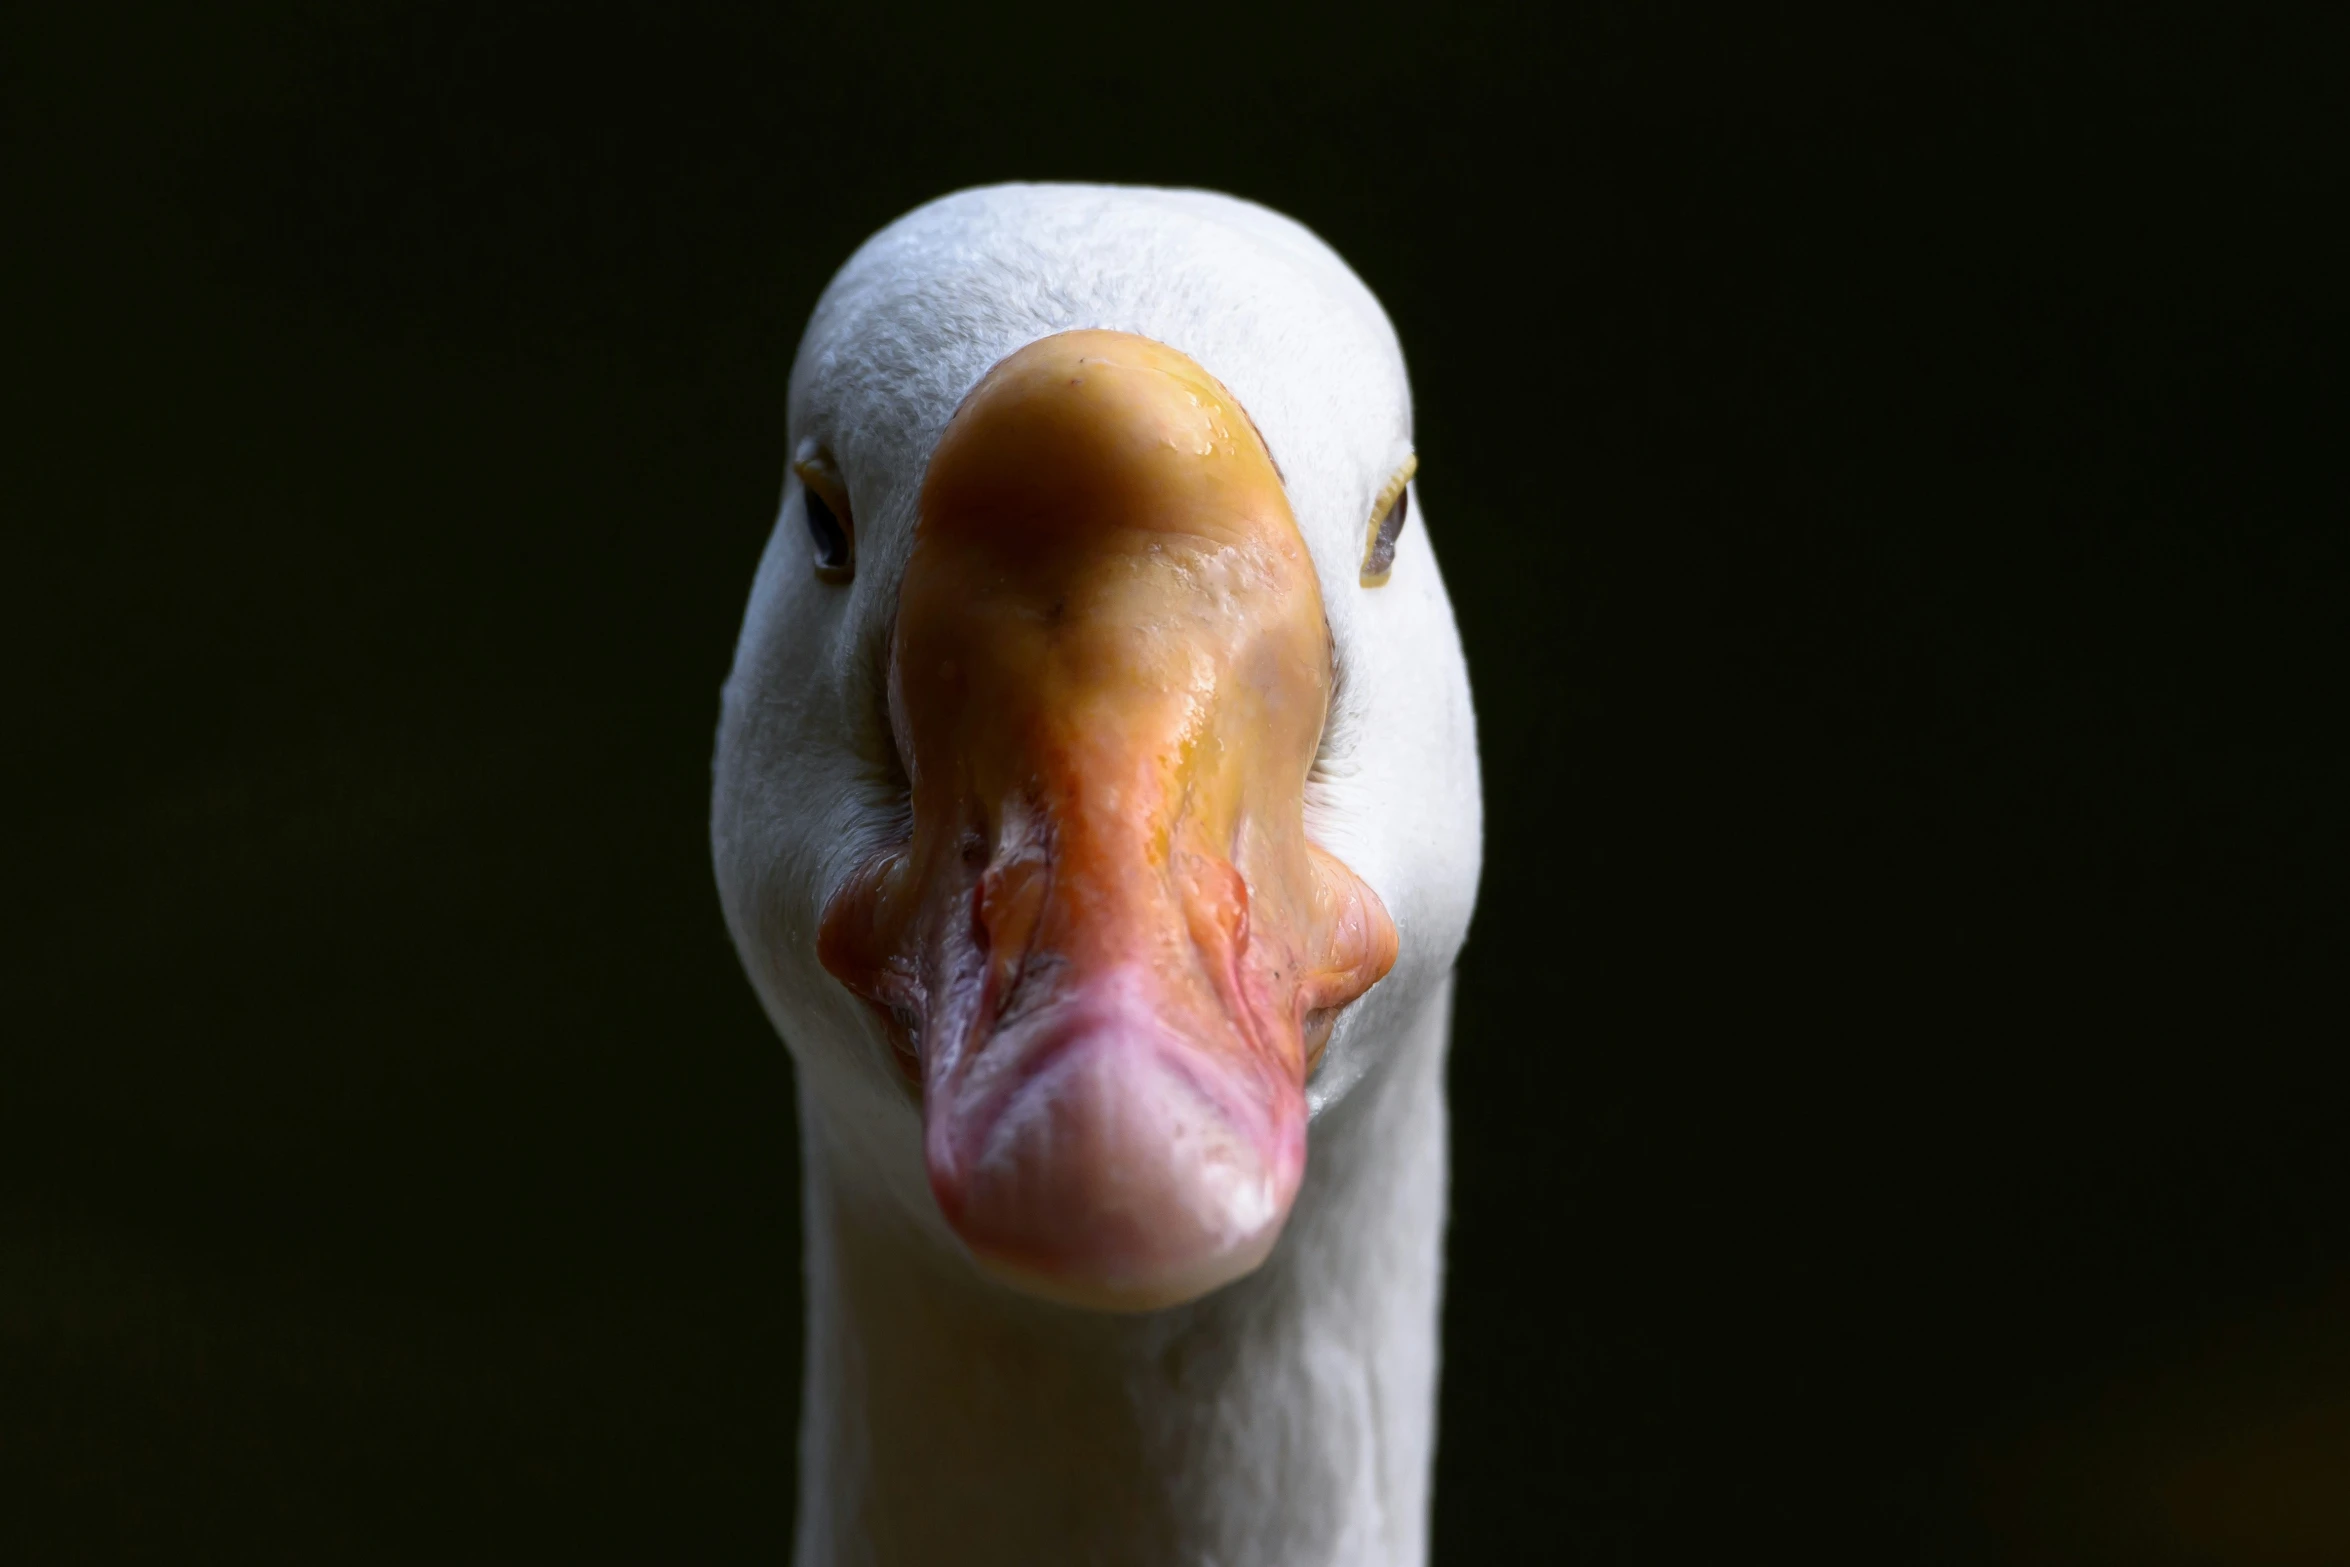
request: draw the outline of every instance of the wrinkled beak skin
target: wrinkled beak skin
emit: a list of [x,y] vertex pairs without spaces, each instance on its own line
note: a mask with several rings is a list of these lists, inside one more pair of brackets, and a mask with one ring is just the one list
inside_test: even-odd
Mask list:
[[955,412],[928,468],[891,646],[890,717],[912,786],[911,840],[865,862],[828,900],[818,944],[826,970],[883,1011],[921,1101],[926,1169],[942,1214],[983,1266],[1037,1295],[1098,1309],[1149,1310],[1196,1297],[1255,1268],[1279,1237],[1307,1157],[1305,1083],[1335,1014],[1394,964],[1397,934],[1376,893],[1305,837],[1304,793],[1329,706],[1333,653],[1316,577],[1271,456],[1243,408],[1209,373],[1170,347],[1127,334],[1083,331],[1042,339],[998,364]]

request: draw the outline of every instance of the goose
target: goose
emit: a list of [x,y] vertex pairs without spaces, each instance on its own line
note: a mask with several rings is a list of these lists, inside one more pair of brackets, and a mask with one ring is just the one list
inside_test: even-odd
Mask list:
[[1396,333],[1366,285],[1306,227],[1251,202],[1204,191],[1037,184],[976,188],[923,205],[869,238],[820,295],[790,371],[784,499],[757,569],[720,708],[710,841],[724,916],[747,976],[792,1056],[798,1090],[806,1309],[795,1556],[797,1563],[1420,1563],[1426,1556],[1447,1170],[1445,1079],[1453,979],[1480,873],[1481,805],[1473,711],[1461,644],[1416,494],[1410,390]]

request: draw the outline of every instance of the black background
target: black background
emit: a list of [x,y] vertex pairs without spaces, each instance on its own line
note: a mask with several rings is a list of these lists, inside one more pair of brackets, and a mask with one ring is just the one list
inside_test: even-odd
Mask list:
[[0,1172],[0,1556],[19,1561],[779,1560],[787,1546],[799,1346],[790,1073],[725,943],[703,841],[715,697],[780,481],[783,380],[805,311],[860,238],[922,198],[1000,177],[1220,186],[1297,215],[1349,257],[1396,319],[1417,385],[1423,498],[1465,631],[1484,729],[1489,855],[1455,1034],[1456,1165],[1435,1533],[1440,1561],[2350,1561],[2350,1158],[2326,1065],[2343,1040],[2345,597],[2342,41],[2142,7],[1727,20],[1676,7],[1573,8],[1535,21],[1374,7],[1314,21],[1274,13],[483,8],[386,4],[18,15],[7,48],[9,842]]

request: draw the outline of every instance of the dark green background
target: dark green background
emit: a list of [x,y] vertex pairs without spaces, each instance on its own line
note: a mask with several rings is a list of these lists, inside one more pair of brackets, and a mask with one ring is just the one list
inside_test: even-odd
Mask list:
[[20,10],[7,26],[7,885],[0,1093],[0,1557],[12,1561],[778,1560],[788,1538],[798,1343],[791,1081],[723,936],[703,845],[715,696],[780,480],[783,380],[805,311],[859,238],[922,198],[1004,176],[1209,184],[1288,210],[1348,255],[1394,316],[1415,372],[1424,494],[1463,623],[1483,722],[1490,839],[1452,1066],[1457,1145],[1436,1535],[1443,1562],[2350,1560],[2350,1148],[2327,1070],[2345,1035],[2345,195],[2339,40],[2141,7],[1727,21],[1678,7],[1567,8],[1538,23],[1405,8],[1302,20],[1271,12],[602,10],[383,5]]

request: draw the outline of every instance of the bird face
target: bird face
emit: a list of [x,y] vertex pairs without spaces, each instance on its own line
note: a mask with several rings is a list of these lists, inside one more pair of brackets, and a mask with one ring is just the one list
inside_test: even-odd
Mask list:
[[[1169,216],[1143,193],[1028,191],[966,196],[959,247],[922,227],[896,254],[852,262],[820,308],[795,377],[796,480],[754,592],[721,729],[712,844],[737,948],[802,1066],[803,1123],[845,1162],[1017,1288],[1082,1306],[1146,1310],[1190,1299],[1251,1270],[1274,1245],[1301,1186],[1317,1075],[1354,1038],[1425,1006],[1458,947],[1475,878],[1476,783],[1466,686],[1440,582],[1397,547],[1410,448],[1328,397],[1318,432],[1297,411],[1330,376],[1265,377],[1313,511],[1240,397],[1170,338],[1214,339],[1221,290],[1273,277],[1340,295],[1328,333],[1393,358],[1341,285],[1190,215],[1180,227],[1208,259],[1155,274],[1161,299],[1084,308],[1162,331],[1066,328],[1040,303],[1019,320],[1019,276],[1058,222],[1069,267],[1112,295],[1123,285],[1098,269]],[[1072,201],[1095,227],[1067,238]],[[969,370],[990,335],[1007,349]],[[1007,206],[1034,226],[1004,235]]]

